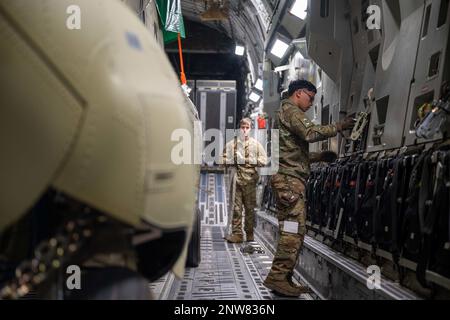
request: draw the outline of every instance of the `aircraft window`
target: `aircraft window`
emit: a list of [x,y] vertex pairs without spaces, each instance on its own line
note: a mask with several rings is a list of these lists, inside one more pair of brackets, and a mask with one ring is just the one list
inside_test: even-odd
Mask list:
[[321,0],[320,9],[320,16],[323,18],[325,18],[329,16],[329,0]]
[[427,6],[426,11],[424,25],[422,36],[422,37],[426,37],[428,33],[428,28],[431,12],[431,4]]
[[438,23],[437,28],[439,28],[445,24],[447,19],[447,15],[449,6],[449,0],[441,0],[440,10],[439,12]]
[[434,97],[434,90],[427,93],[421,95],[417,97],[414,101],[413,113],[411,117],[411,123],[410,128],[411,130],[415,130],[419,122],[429,110],[430,108],[429,104],[433,101]]
[[431,56],[429,68],[428,77],[432,77],[439,73],[439,64],[441,52],[437,52]]
[[369,55],[373,66],[375,71],[377,68],[378,59],[379,57],[380,45],[378,45],[369,51]]
[[378,117],[378,121],[379,125],[384,125],[386,121],[387,112],[388,110],[389,100],[389,96],[386,96],[376,101],[377,111]]

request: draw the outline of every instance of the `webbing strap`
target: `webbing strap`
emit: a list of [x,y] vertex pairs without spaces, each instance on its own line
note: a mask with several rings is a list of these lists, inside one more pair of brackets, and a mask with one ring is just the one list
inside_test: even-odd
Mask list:
[[430,198],[433,178],[432,180],[431,157],[427,155],[423,160],[420,189],[419,194],[419,204],[418,209],[420,229],[423,234],[424,231],[425,219],[432,200]]
[[368,169],[367,165],[364,161],[358,165],[356,181],[355,198],[354,212],[354,216],[357,217],[363,201],[362,195],[364,182],[365,180],[364,172]]
[[[438,158],[435,173],[435,180],[431,177],[424,178],[424,174],[430,175],[432,163],[431,160],[433,154],[429,154],[424,163],[424,169],[422,172],[422,179],[426,179],[426,184],[421,187],[421,193],[426,191],[426,198],[421,194],[423,202],[424,197],[428,203],[420,203],[419,214],[423,220],[422,230],[423,234],[423,246],[420,255],[420,259],[417,268],[417,279],[423,286],[427,287],[426,276],[426,271],[429,265],[433,245],[435,245],[434,240],[434,233],[440,212],[443,211],[444,201],[441,200],[447,195],[445,173],[445,157],[442,152],[438,152],[433,155]],[[435,183],[435,187],[432,191],[432,185],[433,179]]]
[[382,160],[377,163],[377,167],[375,177],[375,203],[373,209],[373,213],[372,218],[373,222],[372,227],[373,227],[372,240],[371,239],[372,244],[377,242],[376,241],[376,237],[379,221],[378,213],[380,208],[381,202],[381,197],[382,187],[383,183],[380,181],[382,178],[382,171],[384,168],[384,161]]
[[400,197],[399,196],[399,191],[401,194],[402,187],[401,182],[399,183],[400,179],[404,173],[402,165],[403,161],[403,158],[398,158],[394,160],[393,170],[394,168],[394,175],[392,179],[392,190],[393,194],[391,196],[391,233],[392,239],[391,237],[392,242],[391,246],[392,252],[394,256],[398,255],[398,251],[397,226],[399,209],[401,208],[401,202],[399,201]]

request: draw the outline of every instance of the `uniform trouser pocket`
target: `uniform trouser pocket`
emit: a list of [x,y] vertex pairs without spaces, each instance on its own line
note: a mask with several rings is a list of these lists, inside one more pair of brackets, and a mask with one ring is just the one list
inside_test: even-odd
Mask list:
[[305,201],[305,186],[301,180],[290,176],[278,174],[271,179],[272,188],[276,196],[277,204],[277,216],[279,223],[279,238],[277,248],[269,277],[279,280],[284,280],[288,275],[292,273],[296,265],[300,249],[303,243],[306,228],[305,224],[306,220]]
[[235,194],[233,208],[233,218],[232,225],[233,233],[242,234],[242,230],[243,210],[245,213],[245,231],[251,233],[253,232],[254,220],[254,210],[256,206],[256,183],[252,184],[248,183],[250,184],[242,185],[236,184]]
[[302,235],[306,234],[306,221],[305,198],[305,186],[301,180],[290,176],[278,174],[272,177],[272,188],[275,193],[277,202],[277,217],[279,221],[280,232],[295,233]]

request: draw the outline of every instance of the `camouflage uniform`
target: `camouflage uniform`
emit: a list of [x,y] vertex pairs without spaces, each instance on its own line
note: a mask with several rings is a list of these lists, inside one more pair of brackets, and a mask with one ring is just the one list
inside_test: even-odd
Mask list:
[[277,217],[279,221],[279,235],[278,246],[268,278],[277,281],[291,281],[290,277],[297,262],[299,251],[302,245],[306,231],[305,222],[306,218],[305,205],[305,183],[310,173],[310,165],[309,144],[337,135],[337,129],[335,125],[319,126],[312,123],[301,109],[295,105],[288,99],[282,101],[281,106],[277,113],[275,128],[279,129],[279,142],[280,154],[278,174],[274,175],[271,180],[271,185],[276,197],[277,205]]
[[259,178],[256,167],[266,166],[267,160],[266,153],[262,145],[255,139],[250,137],[246,141],[236,138],[227,144],[223,153],[223,164],[228,166],[233,165],[236,167],[236,184],[234,201],[233,206],[232,233],[234,235],[242,236],[242,212],[245,208],[245,231],[248,239],[253,239],[254,210],[256,205],[256,185]]

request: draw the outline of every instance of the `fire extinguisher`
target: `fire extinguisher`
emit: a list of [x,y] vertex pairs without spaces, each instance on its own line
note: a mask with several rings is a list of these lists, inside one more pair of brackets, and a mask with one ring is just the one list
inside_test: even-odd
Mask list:
[[265,129],[266,127],[266,120],[264,116],[263,115],[259,115],[258,118],[258,128],[261,129]]

